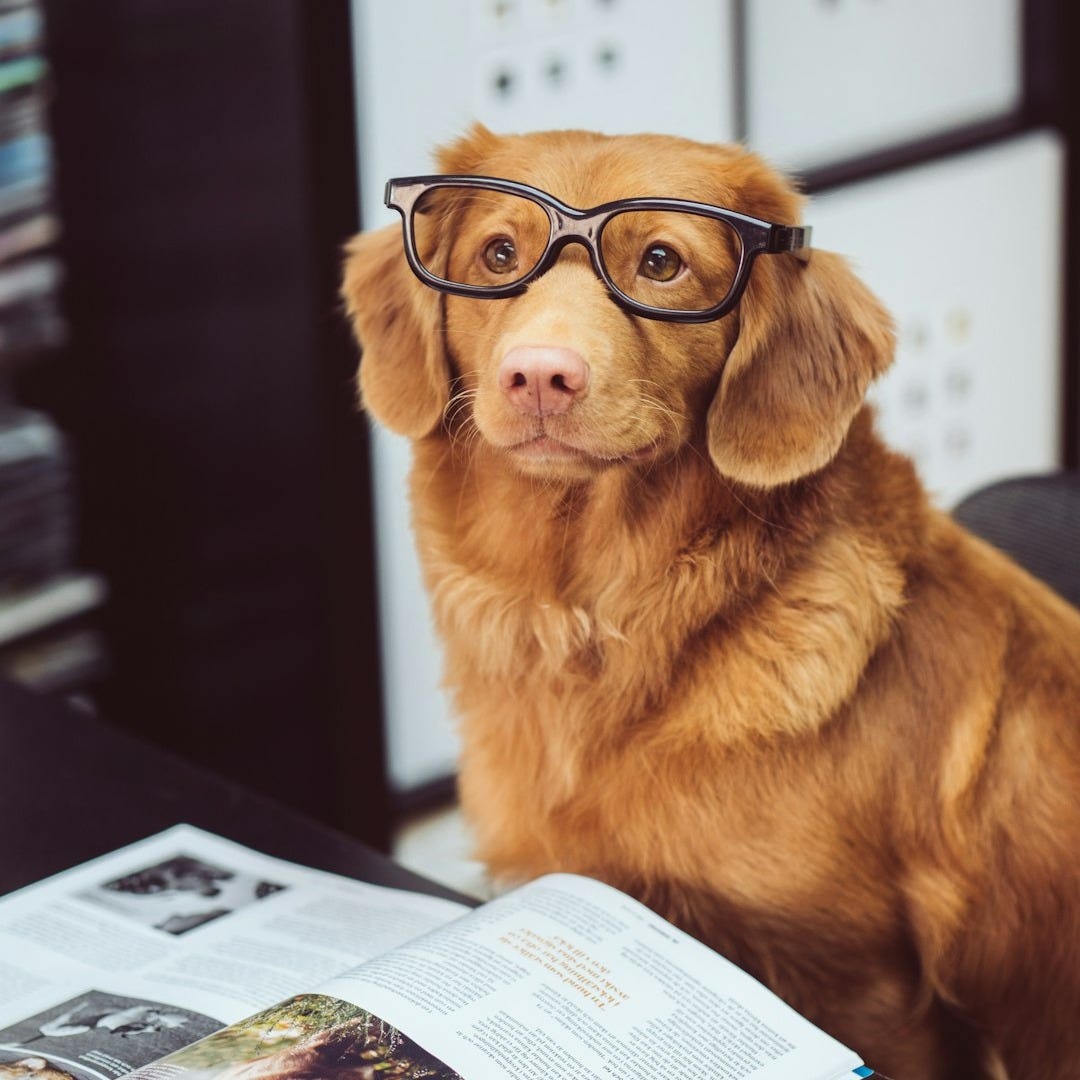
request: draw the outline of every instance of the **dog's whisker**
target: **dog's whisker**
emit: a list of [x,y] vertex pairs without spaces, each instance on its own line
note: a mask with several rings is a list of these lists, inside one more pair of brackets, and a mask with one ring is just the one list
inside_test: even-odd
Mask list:
[[448,401],[443,411],[444,422],[449,426],[453,426],[462,413],[471,408],[475,400],[477,392],[475,389],[465,389],[452,396]]

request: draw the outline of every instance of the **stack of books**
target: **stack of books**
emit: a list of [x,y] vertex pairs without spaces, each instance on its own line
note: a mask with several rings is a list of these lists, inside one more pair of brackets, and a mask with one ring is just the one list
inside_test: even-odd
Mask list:
[[64,445],[54,425],[45,415],[30,410],[0,407],[0,587],[29,584],[47,579],[67,571],[73,565],[73,505],[70,464]]
[[0,378],[18,362],[62,343],[64,332],[58,298],[62,266],[53,248],[60,229],[52,201],[52,159],[46,119],[47,66],[41,52],[43,40],[43,17],[37,4],[26,0],[0,0],[0,358]]
[[65,440],[50,416],[17,403],[15,376],[64,344],[66,336],[60,298],[62,263],[57,251],[60,227],[54,196],[52,148],[48,128],[49,71],[44,52],[45,24],[40,4],[33,0],[0,0],[0,672],[47,689],[73,690],[99,663],[100,642],[83,617],[102,601],[102,583],[75,570],[75,512],[71,462]]

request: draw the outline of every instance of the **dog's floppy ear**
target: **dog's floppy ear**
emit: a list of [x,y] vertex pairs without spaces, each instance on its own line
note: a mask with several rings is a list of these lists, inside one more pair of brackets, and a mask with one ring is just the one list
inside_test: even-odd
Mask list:
[[404,253],[401,227],[396,225],[356,236],[347,245],[341,294],[362,350],[359,378],[362,405],[388,428],[411,438],[420,438],[432,432],[440,421],[449,397],[449,370],[443,344],[441,294],[421,283],[408,267]]
[[739,308],[739,336],[729,356],[706,420],[709,454],[721,474],[752,487],[769,488],[795,480],[825,466],[838,451],[870,383],[891,363],[894,341],[891,318],[870,290],[858,280],[839,255],[815,250],[807,263],[787,254],[758,257]]

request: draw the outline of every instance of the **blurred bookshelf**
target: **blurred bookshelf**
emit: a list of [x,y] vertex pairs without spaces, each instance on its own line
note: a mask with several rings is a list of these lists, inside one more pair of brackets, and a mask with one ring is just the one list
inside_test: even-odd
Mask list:
[[0,11],[35,9],[35,66],[48,127],[51,178],[39,178],[52,214],[61,335],[14,379],[13,403],[59,428],[76,521],[73,568],[53,592],[18,591],[0,633],[12,636],[12,673],[52,690],[56,674],[40,646],[52,622],[102,719],[385,849],[388,833],[370,542],[366,432],[351,385],[357,357],[336,294],[341,247],[359,225],[347,0],[48,0],[15,6],[0,0]]
[[102,576],[79,570],[76,484],[70,442],[54,415],[25,405],[19,387],[49,363],[66,342],[66,326],[61,313],[62,262],[58,249],[62,228],[55,198],[52,142],[48,124],[49,66],[45,54],[45,15],[36,0],[0,0],[0,673],[34,688],[87,701],[107,668],[106,647],[97,619],[107,592]]

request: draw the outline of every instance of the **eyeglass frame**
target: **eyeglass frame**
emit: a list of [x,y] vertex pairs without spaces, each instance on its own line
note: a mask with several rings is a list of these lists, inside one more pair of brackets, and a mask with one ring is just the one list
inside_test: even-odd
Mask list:
[[[760,254],[791,254],[802,261],[810,260],[812,227],[781,225],[710,204],[674,198],[650,197],[616,199],[586,210],[575,208],[539,189],[517,181],[487,176],[441,174],[393,178],[385,184],[384,203],[402,216],[406,258],[413,273],[428,286],[447,294],[480,299],[503,299],[523,294],[529,285],[554,265],[565,246],[576,242],[587,248],[594,271],[620,307],[640,317],[682,323],[706,323],[723,317],[735,307],[746,288],[753,262]],[[724,298],[711,308],[695,311],[657,307],[637,301],[620,290],[608,272],[598,245],[609,220],[628,211],[668,211],[684,212],[726,222],[739,235],[741,251],[733,282]],[[438,187],[461,187],[491,190],[525,198],[545,209],[551,228],[546,249],[532,269],[516,281],[503,285],[471,285],[442,279],[423,266],[416,249],[413,215],[420,196]]]

